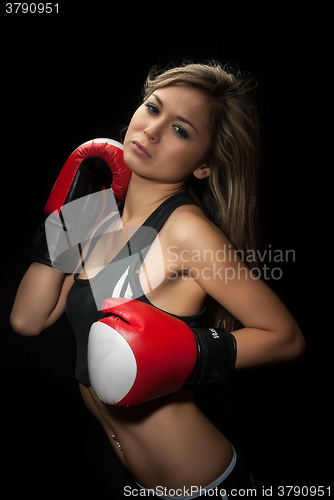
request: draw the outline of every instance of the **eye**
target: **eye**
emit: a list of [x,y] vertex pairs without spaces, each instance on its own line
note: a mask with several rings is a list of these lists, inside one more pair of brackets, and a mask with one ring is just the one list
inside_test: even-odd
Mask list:
[[158,107],[154,104],[149,102],[144,104],[148,112],[155,115],[159,115],[160,112]]
[[182,126],[175,124],[173,127],[178,136],[179,136],[183,139],[189,139],[189,136],[187,132]]
[[[185,129],[181,126],[182,125],[177,124],[172,125],[172,126],[175,132],[180,138],[185,139],[189,139],[189,135]],[[151,102],[146,102],[148,103],[144,103],[144,105],[146,109],[149,113],[153,115],[158,116],[160,115],[160,110],[158,106]]]

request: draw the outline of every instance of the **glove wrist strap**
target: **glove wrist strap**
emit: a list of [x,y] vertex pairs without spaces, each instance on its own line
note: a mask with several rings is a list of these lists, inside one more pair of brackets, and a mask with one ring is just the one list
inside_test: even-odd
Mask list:
[[223,380],[231,374],[235,367],[237,349],[235,337],[230,333],[223,329],[205,328],[194,328],[192,331],[197,341],[198,353],[197,363],[188,383],[197,385],[199,384]]

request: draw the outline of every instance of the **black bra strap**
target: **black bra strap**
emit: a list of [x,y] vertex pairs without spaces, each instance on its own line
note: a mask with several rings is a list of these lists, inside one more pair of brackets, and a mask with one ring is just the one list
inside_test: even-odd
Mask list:
[[143,226],[148,226],[154,228],[158,232],[160,231],[164,224],[167,220],[174,210],[180,206],[187,205],[197,205],[190,196],[187,191],[183,191],[173,195],[162,203],[148,218],[143,224]]

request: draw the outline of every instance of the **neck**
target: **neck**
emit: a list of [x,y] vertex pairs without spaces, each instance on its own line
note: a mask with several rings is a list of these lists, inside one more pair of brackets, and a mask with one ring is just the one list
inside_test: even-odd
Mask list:
[[122,216],[123,224],[136,225],[141,225],[154,210],[169,197],[183,190],[183,183],[171,184],[162,184],[146,179],[140,177],[133,173],[129,184],[124,205],[123,215]]

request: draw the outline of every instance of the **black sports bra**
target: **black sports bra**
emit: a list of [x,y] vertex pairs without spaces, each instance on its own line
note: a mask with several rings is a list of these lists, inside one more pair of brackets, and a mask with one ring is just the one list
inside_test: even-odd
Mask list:
[[[121,297],[134,298],[153,306],[143,292],[139,278],[139,273],[144,259],[157,234],[173,211],[181,205],[196,204],[185,190],[170,197],[157,208],[134,234],[114,258],[93,277],[89,279],[78,279],[78,271],[74,276],[74,283],[68,293],[66,305],[66,313],[75,334],[77,346],[77,355],[75,375],[76,379],[86,385],[90,385],[87,362],[87,347],[90,328],[93,323],[106,316],[101,310],[102,303],[106,298],[115,297]],[[93,237],[88,253],[85,259],[86,261],[103,233],[112,222],[109,218],[99,229],[99,236]],[[190,316],[183,316],[171,315],[183,321],[191,328],[195,327],[204,310],[198,314]],[[152,228],[156,231],[148,231],[144,228]],[[120,208],[121,215],[124,208]]]

